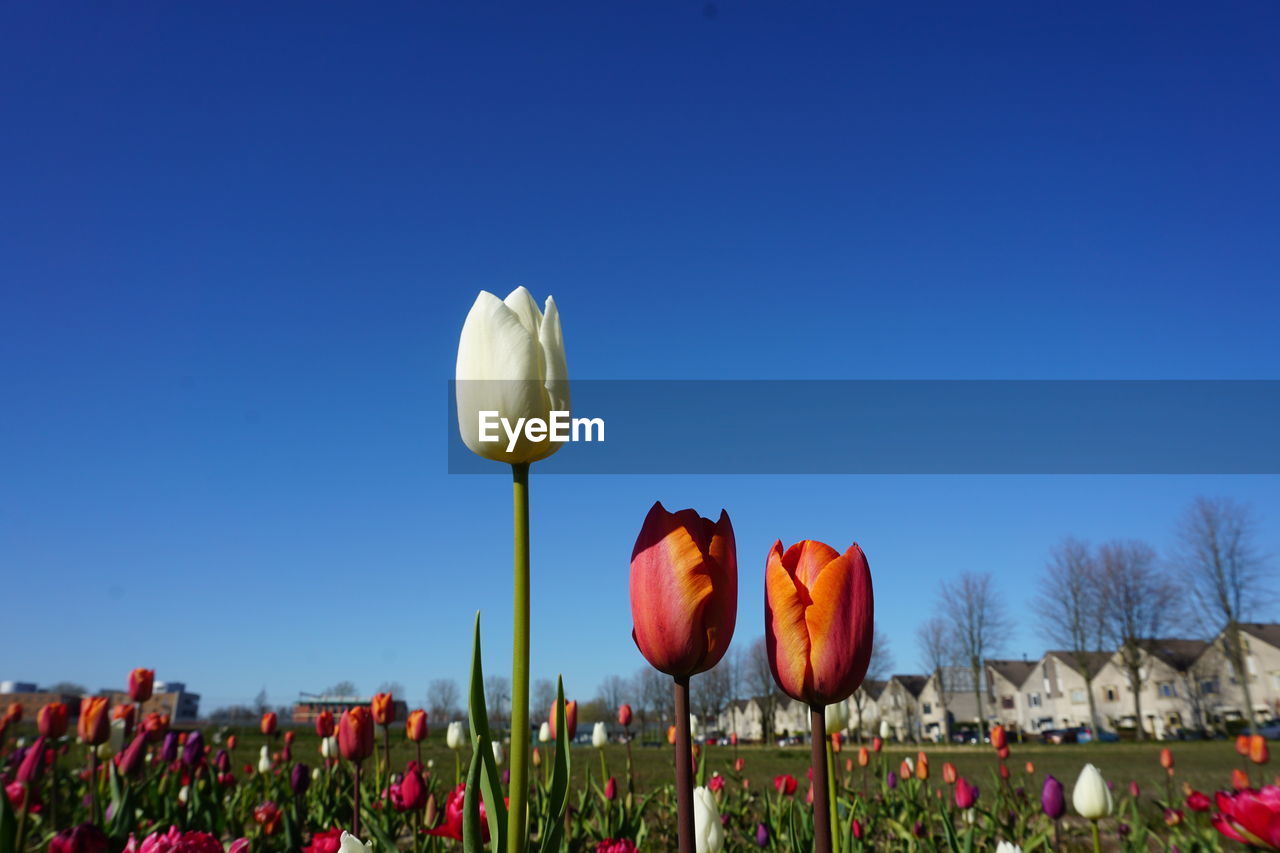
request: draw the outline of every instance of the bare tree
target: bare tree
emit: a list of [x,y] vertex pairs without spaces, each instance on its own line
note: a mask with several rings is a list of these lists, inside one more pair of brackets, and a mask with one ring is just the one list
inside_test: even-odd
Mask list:
[[265,685],[254,698],[254,708],[259,715],[266,713],[270,708],[267,691]]
[[388,693],[395,699],[403,699],[405,692],[403,685],[397,681],[384,681],[377,689],[376,693]]
[[[557,686],[553,680],[546,678],[540,678],[535,681],[531,695],[533,707],[531,717],[535,722],[550,718],[551,708],[557,697]],[[572,700],[567,696],[567,701]]]
[[617,675],[609,675],[601,684],[598,690],[598,697],[602,700],[603,704],[615,713],[619,706],[627,701],[631,691],[627,680]]
[[862,744],[864,721],[864,707],[870,698],[866,686],[867,682],[883,682],[887,680],[892,670],[893,658],[888,636],[876,627],[873,632],[873,641],[872,652],[864,679],[852,696],[856,716],[855,727],[856,743]]
[[966,572],[953,582],[943,582],[942,587],[941,615],[950,624],[959,657],[968,662],[972,670],[980,736],[985,736],[986,724],[982,703],[982,674],[986,658],[999,650],[1007,639],[1010,628],[990,573],[974,573]]
[[486,707],[490,717],[500,723],[505,723],[508,719],[507,714],[509,710],[510,692],[509,680],[505,676],[497,675],[490,675],[485,678],[484,686]]
[[1213,637],[1222,632],[1222,650],[1241,685],[1250,731],[1255,731],[1257,725],[1246,663],[1246,647],[1240,631],[1240,623],[1250,621],[1259,603],[1259,593],[1268,587],[1262,581],[1266,571],[1265,560],[1255,546],[1255,521],[1248,507],[1228,499],[1199,497],[1185,511],[1176,528],[1176,551],[1174,561],[1188,590],[1192,613],[1205,636]]
[[343,680],[327,688],[323,691],[324,695],[331,697],[337,697],[348,698],[358,696],[358,689],[354,683],[348,680]]
[[660,728],[674,718],[674,694],[670,678],[646,665],[637,672],[637,694],[640,698],[643,710],[642,728],[652,724]]
[[1175,612],[1177,599],[1174,587],[1157,568],[1155,551],[1142,541],[1111,541],[1099,547],[1097,560],[1104,593],[1103,602],[1106,636],[1111,646],[1117,649],[1121,659],[1121,664],[1133,695],[1137,739],[1142,740],[1146,737],[1141,708],[1141,690],[1148,668],[1151,644]]
[[460,694],[458,686],[454,680],[445,678],[436,678],[429,683],[427,693],[427,703],[431,719],[442,722],[449,720],[460,714],[459,704]]
[[756,639],[750,646],[746,656],[743,680],[745,686],[760,706],[762,717],[762,730],[764,743],[768,743],[772,740],[775,729],[775,716],[782,695],[774,679],[769,662],[766,641],[763,636]]
[[950,705],[952,681],[949,672],[957,663],[955,639],[953,633],[953,627],[946,619],[936,616],[931,618],[919,627],[917,635],[924,667],[934,678],[943,722],[943,743],[949,743],[952,735],[948,709]]
[[730,655],[725,655],[713,668],[696,676],[691,682],[691,704],[699,718],[706,726],[714,728],[721,712],[732,699],[732,676],[730,672],[732,664]]
[[1098,564],[1088,543],[1068,536],[1051,550],[1050,558],[1041,577],[1038,594],[1033,605],[1047,639],[1056,647],[1068,652],[1085,681],[1091,724],[1095,732],[1100,728],[1092,682],[1096,671],[1090,664],[1103,649],[1105,617]]

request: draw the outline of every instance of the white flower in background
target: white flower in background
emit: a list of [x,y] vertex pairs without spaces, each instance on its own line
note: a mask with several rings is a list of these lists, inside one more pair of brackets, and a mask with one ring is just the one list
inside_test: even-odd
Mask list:
[[320,779],[322,775],[321,770],[317,767],[312,769],[311,773],[311,777],[313,781]]
[[883,739],[888,739],[891,734],[891,728],[887,720],[882,719],[879,728],[879,736]]
[[263,745],[260,750],[260,756],[258,764],[258,772],[262,774],[270,773],[273,768],[273,764],[270,755],[268,746]]
[[723,849],[725,838],[722,824],[714,796],[707,787],[697,787],[693,791],[696,853],[718,853]]
[[825,723],[825,727],[828,734],[842,731],[847,728],[849,716],[847,704],[843,701],[838,703],[826,706],[824,711]]
[[126,738],[127,731],[126,727],[127,723],[124,719],[113,719],[110,723],[108,743],[110,747],[110,752],[112,755],[117,754],[123,749]]
[[481,291],[467,316],[460,338],[456,366],[457,411],[461,436],[468,449],[484,458],[513,464],[534,462],[552,455],[561,445],[549,440],[531,441],[522,429],[513,446],[502,428],[496,427],[497,441],[480,441],[479,412],[492,411],[515,427],[518,419],[540,419],[547,422],[552,411],[569,411],[569,389],[563,338],[557,307],[552,297],[548,297],[541,312],[528,290],[520,286],[503,300],[486,291]]
[[596,748],[603,748],[608,742],[608,738],[605,723],[597,721],[594,725],[592,735],[592,745]]
[[547,743],[551,741],[551,738],[549,722],[543,721],[539,729],[538,738],[541,743]]
[[338,744],[336,735],[322,738],[321,743],[321,756],[327,759],[332,758],[337,758],[339,754]]
[[463,725],[460,721],[453,721],[448,724],[446,734],[446,742],[449,749],[454,750],[461,750],[466,742]]
[[915,770],[914,760],[909,756],[908,756],[903,759],[903,763],[908,771],[908,776],[913,775]]
[[1020,846],[1004,841],[1000,841],[997,846],[995,853],[1022,853],[1022,849]]
[[189,785],[183,785],[178,792],[177,798],[180,803],[185,804],[188,802],[190,789]]
[[494,760],[496,764],[501,765],[504,761],[504,751],[501,742],[497,741],[491,743]]
[[1113,806],[1111,793],[1106,782],[1096,767],[1091,764],[1086,764],[1079,776],[1072,794],[1072,803],[1078,814],[1087,819],[1095,821],[1110,814]]
[[362,842],[359,838],[343,830],[340,839],[339,853],[372,853],[372,848],[371,844]]

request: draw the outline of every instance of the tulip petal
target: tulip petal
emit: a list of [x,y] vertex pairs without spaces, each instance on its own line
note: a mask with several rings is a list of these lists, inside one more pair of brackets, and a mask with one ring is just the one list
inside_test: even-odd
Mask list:
[[544,358],[546,386],[550,399],[549,407],[553,410],[570,411],[570,403],[568,375],[562,331],[557,307],[552,297],[548,296],[542,323],[538,335]]
[[860,548],[854,543],[844,555],[838,556],[820,569],[810,590],[813,604],[804,613],[811,646],[810,657],[815,693],[825,704],[845,700],[862,682],[870,657],[873,629],[873,605],[871,579],[868,565]]
[[737,589],[737,574],[735,537],[728,514],[723,510],[715,525],[708,519],[700,519],[708,541],[704,549],[706,556],[704,564],[711,579],[714,592],[707,602],[703,618],[707,628],[706,653],[698,668],[699,672],[712,668],[720,661],[730,644],[736,623]]
[[687,527],[680,523],[681,515],[669,513],[656,502],[647,516],[634,549],[631,563],[630,588],[634,626],[633,636],[642,653],[654,668],[674,676],[694,674],[706,653],[706,637],[701,631],[702,611],[713,592],[713,583],[704,553]]
[[770,552],[766,568],[766,642],[768,655],[774,678],[785,693],[799,701],[808,701],[806,688],[812,681],[810,658],[811,644],[804,612],[810,602],[808,591],[788,570],[780,541],[777,541]]
[[523,286],[519,286],[508,294],[503,302],[519,320],[532,339],[538,337],[542,320],[542,315],[531,293]]

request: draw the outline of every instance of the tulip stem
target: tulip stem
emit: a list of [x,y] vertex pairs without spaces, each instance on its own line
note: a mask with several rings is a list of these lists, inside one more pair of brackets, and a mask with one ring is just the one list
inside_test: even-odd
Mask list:
[[511,743],[507,847],[508,853],[525,853],[528,791],[529,743],[530,579],[529,499],[528,495],[529,463],[512,464],[513,480],[513,647],[511,709]]
[[689,702],[689,677],[675,677],[675,728],[676,732],[675,755],[676,789],[677,796],[679,853],[695,853],[692,753]]
[[811,758],[813,774],[814,795],[813,799],[814,811],[814,853],[831,853],[832,847],[831,813],[829,795],[827,765],[827,739],[825,729],[825,707],[821,705],[811,705]]
[[360,791],[361,761],[354,762],[353,787],[353,800],[354,804],[353,813],[353,829],[352,834],[360,839]]
[[1101,846],[1098,822],[1096,819],[1090,822],[1093,847],[1094,853],[1101,853]]

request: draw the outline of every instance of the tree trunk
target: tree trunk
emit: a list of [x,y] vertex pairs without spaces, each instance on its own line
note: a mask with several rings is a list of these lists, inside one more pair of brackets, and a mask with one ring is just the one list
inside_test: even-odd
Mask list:
[[979,664],[976,657],[971,657],[971,663],[974,679],[974,691],[976,703],[978,722],[978,734],[980,743],[985,739],[986,733],[986,722],[983,712],[982,695],[981,697],[982,689]]
[[[1095,741],[1097,741],[1101,729],[1097,712],[1095,699],[1093,689],[1093,679],[1086,674],[1085,677],[1086,690],[1088,698],[1090,721]],[[1084,672],[1088,673],[1087,665]]]
[[1248,725],[1250,734],[1256,733],[1257,728],[1249,683],[1249,675],[1238,623],[1233,622],[1228,625],[1228,640],[1233,658],[1233,662],[1243,690],[1245,719]]
[[1129,674],[1130,685],[1134,696],[1134,708],[1137,727],[1135,739],[1139,741],[1146,741],[1146,734],[1141,709],[1141,700],[1140,696],[1141,690],[1140,667],[1129,667]]

